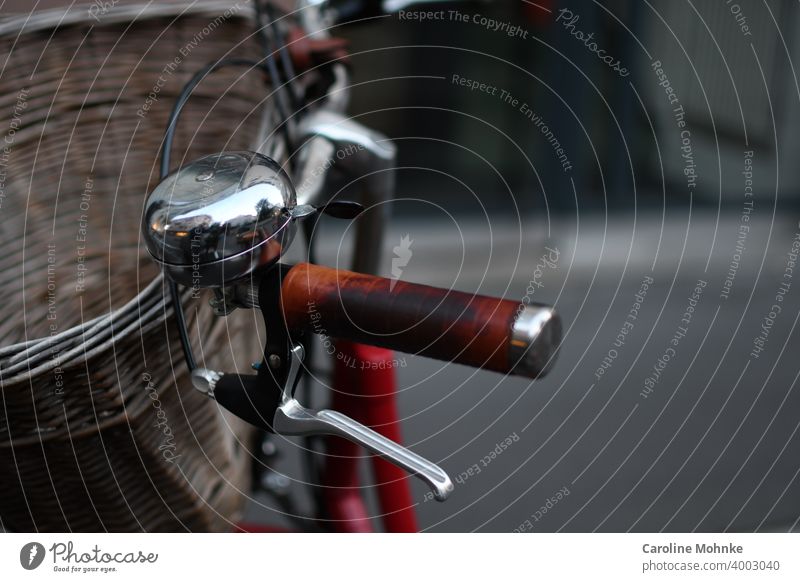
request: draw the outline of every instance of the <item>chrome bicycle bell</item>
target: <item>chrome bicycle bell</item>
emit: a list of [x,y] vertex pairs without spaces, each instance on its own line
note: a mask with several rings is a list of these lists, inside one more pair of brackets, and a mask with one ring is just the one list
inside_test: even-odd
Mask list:
[[146,201],[142,226],[147,249],[169,278],[182,285],[206,288],[223,287],[250,274],[258,268],[269,266],[277,262],[294,236],[293,212],[296,206],[296,193],[290,179],[277,162],[258,153],[244,151],[219,153],[201,158],[167,176],[152,192]]
[[291,180],[275,160],[254,152],[243,151],[214,154],[201,158],[167,176],[151,193],[145,203],[142,227],[146,248],[168,277],[177,283],[198,288],[218,288],[225,287],[253,273],[256,269],[268,267],[276,263],[293,240],[296,228],[294,221],[321,212],[337,218],[354,219],[365,209],[360,204],[349,201],[328,202],[325,206],[297,205],[295,190]]

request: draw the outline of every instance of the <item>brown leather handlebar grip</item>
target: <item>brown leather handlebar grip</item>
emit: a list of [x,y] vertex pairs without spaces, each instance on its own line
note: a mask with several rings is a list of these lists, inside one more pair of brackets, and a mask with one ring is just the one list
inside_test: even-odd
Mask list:
[[544,305],[528,304],[362,274],[305,263],[294,265],[287,273],[281,285],[282,307],[287,325],[293,333],[309,332],[491,370],[534,378],[544,376],[554,359],[561,333],[560,320],[552,308]]

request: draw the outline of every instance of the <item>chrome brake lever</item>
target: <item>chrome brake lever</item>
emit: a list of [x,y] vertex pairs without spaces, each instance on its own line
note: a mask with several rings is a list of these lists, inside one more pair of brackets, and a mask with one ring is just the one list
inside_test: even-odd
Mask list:
[[329,435],[340,436],[356,443],[402,468],[427,483],[438,501],[444,501],[453,489],[453,484],[447,473],[437,465],[341,413],[331,410],[313,410],[303,407],[293,396],[304,354],[303,346],[297,345],[291,349],[291,359],[281,403],[277,409],[273,421],[273,428],[276,433],[292,436]]

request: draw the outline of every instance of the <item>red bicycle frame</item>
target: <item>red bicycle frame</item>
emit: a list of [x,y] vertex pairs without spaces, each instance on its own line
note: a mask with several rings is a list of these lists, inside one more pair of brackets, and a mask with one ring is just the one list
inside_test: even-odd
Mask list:
[[[402,442],[396,395],[396,360],[391,350],[343,341],[338,341],[333,380],[333,408],[357,420],[396,442]],[[372,522],[368,514],[358,473],[359,461],[364,451],[359,445],[338,437],[326,437],[327,457],[322,481],[323,495],[335,532],[373,532]],[[373,455],[370,459],[383,529],[387,532],[417,532],[418,528],[410,487],[410,476],[401,469],[379,457]]]

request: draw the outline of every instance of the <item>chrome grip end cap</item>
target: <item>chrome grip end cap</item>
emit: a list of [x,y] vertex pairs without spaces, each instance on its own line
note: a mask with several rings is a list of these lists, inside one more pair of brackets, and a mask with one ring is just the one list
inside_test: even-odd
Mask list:
[[512,326],[509,353],[509,360],[512,366],[512,374],[532,378],[541,378],[547,374],[555,361],[558,348],[561,341],[562,329],[560,318],[552,307],[528,305],[517,316]]

